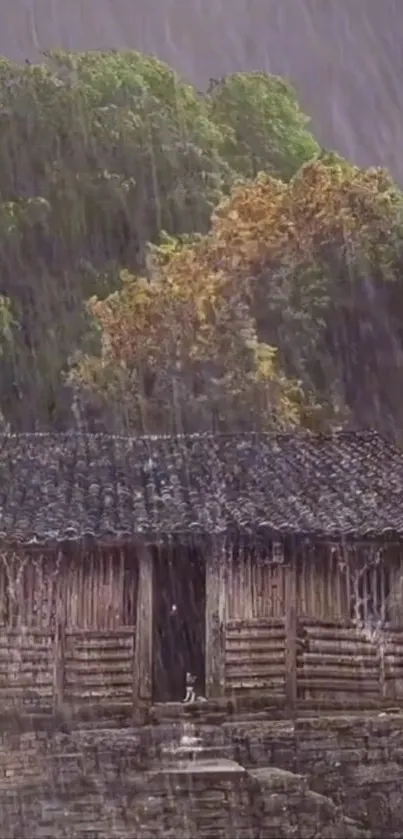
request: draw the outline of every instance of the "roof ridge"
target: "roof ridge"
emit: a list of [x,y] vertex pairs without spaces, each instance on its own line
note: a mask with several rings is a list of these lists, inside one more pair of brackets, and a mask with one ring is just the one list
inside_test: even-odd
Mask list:
[[264,438],[271,439],[291,439],[304,438],[328,440],[348,438],[357,439],[371,439],[378,438],[388,445],[392,445],[377,429],[339,429],[323,432],[315,432],[305,428],[298,427],[292,430],[214,432],[210,431],[181,433],[135,434],[121,434],[105,432],[94,432],[84,431],[72,428],[64,431],[44,431],[22,432],[17,431],[0,433],[0,440],[15,439],[32,439],[55,438],[61,439],[72,438],[82,439],[86,438],[97,439],[124,440],[142,440],[146,441],[159,440],[204,439],[260,439]]

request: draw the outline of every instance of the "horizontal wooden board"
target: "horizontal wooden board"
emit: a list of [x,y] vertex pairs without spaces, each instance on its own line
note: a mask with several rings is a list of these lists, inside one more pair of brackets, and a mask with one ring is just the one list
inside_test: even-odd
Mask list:
[[338,666],[356,668],[365,667],[377,667],[377,662],[376,657],[363,655],[361,656],[340,655],[339,653],[332,653],[308,652],[304,652],[301,656],[301,664],[306,665],[306,664],[322,666]]
[[54,636],[54,629],[35,627],[30,627],[28,628],[22,627],[14,629],[0,627],[0,642],[6,638],[13,638],[11,639],[20,638],[20,639],[33,638],[38,639],[52,637]]
[[361,682],[358,680],[342,680],[336,679],[332,681],[326,678],[304,678],[298,678],[298,689],[305,689],[338,692],[354,692],[358,694],[368,692],[376,694],[380,692],[379,683],[375,680],[366,680]]
[[6,672],[9,669],[17,670],[22,668],[30,670],[43,669],[52,666],[53,660],[52,655],[48,655],[44,656],[23,656],[19,657],[9,656],[8,659],[0,658],[0,671]]
[[80,644],[74,645],[70,643],[66,643],[65,649],[67,654],[78,652],[89,654],[97,654],[102,655],[103,651],[107,652],[111,651],[124,650],[128,651],[133,649],[133,643],[124,644],[124,643],[117,644],[115,640],[110,643],[101,642],[103,643],[96,646],[87,646]]
[[266,628],[284,628],[285,623],[284,619],[274,618],[269,618],[263,617],[265,618],[245,619],[247,620],[237,619],[232,619],[226,622],[226,627],[228,631],[242,629],[248,629],[257,627]]
[[310,626],[304,625],[302,634],[310,638],[324,639],[342,641],[365,641],[367,640],[362,630],[358,630],[354,628],[322,626]]
[[97,640],[105,638],[109,639],[113,637],[118,638],[127,636],[132,637],[135,632],[135,626],[128,626],[126,627],[122,627],[102,630],[82,629],[70,629],[66,630],[66,638],[82,639],[91,641],[92,639]]
[[335,679],[346,680],[354,680],[361,684],[363,680],[373,679],[374,681],[378,681],[378,668],[374,668],[365,670],[354,669],[339,667],[330,667],[324,666],[320,667],[307,665],[299,667],[297,671],[298,679],[314,678],[318,677],[331,680]]
[[262,664],[260,665],[244,663],[242,666],[240,664],[225,668],[226,678],[233,679],[242,679],[244,676],[252,678],[261,676],[265,678],[280,676],[284,675],[285,670],[283,665],[272,665]]
[[312,615],[306,614],[302,610],[299,616],[299,621],[303,626],[320,627],[337,627],[351,629],[356,629],[357,625],[355,621],[349,617],[321,618],[313,617]]
[[20,683],[15,685],[0,686],[0,708],[1,706],[1,701],[3,696],[11,695],[15,696],[22,695],[27,695],[32,694],[49,696],[53,694],[53,687],[51,683],[37,686],[31,683],[27,684],[22,684]]
[[247,630],[245,629],[239,631],[227,629],[225,637],[234,641],[242,639],[272,639],[272,640],[285,638],[285,633],[284,628],[269,629],[258,626]]
[[242,690],[247,691],[265,690],[272,695],[281,696],[283,695],[284,685],[284,678],[275,680],[257,679],[245,679],[227,683],[227,692],[238,691]]
[[228,667],[234,664],[246,662],[259,664],[263,662],[270,663],[280,663],[285,664],[285,654],[284,649],[276,651],[264,649],[256,651],[256,650],[236,652],[226,650],[225,657],[225,663]]
[[108,655],[99,656],[83,655],[76,652],[64,656],[65,665],[68,667],[83,667],[84,669],[88,667],[115,667],[128,667],[133,658],[133,653],[127,653],[119,650],[114,654],[108,653]]
[[384,654],[387,656],[395,656],[403,659],[403,645],[401,646],[389,644],[385,644],[384,649]]
[[108,689],[98,687],[98,688],[77,691],[71,688],[65,692],[66,700],[76,704],[86,701],[100,701],[104,700],[109,702],[113,699],[113,703],[118,702],[121,700],[130,700],[132,694],[131,690],[118,689],[114,688]]
[[325,654],[329,653],[334,654],[343,654],[350,653],[359,656],[361,655],[377,657],[378,651],[376,647],[372,644],[364,642],[340,641],[341,642],[327,639],[316,639],[312,638],[306,643],[305,650],[311,652],[321,652]]
[[81,687],[84,691],[93,687],[100,687],[104,686],[108,688],[117,687],[128,685],[128,686],[132,685],[132,679],[130,678],[130,674],[123,674],[119,676],[118,674],[92,674],[84,679],[73,679],[67,672],[65,684],[67,689],[73,687],[75,688],[76,692],[80,692]]
[[54,652],[55,645],[54,643],[46,647],[13,647],[6,650],[0,650],[0,661],[4,661],[8,658],[15,660],[25,658],[29,659],[35,657],[40,659],[52,656]]
[[403,656],[386,653],[384,656],[384,660],[386,665],[390,665],[391,666],[395,665],[399,666],[402,665],[403,667]]
[[273,653],[273,655],[284,655],[285,645],[285,638],[284,641],[280,641],[276,642],[263,640],[264,641],[245,641],[247,642],[237,641],[236,644],[226,641],[225,646],[225,652],[229,655],[250,655],[268,652]]
[[0,680],[9,679],[30,678],[35,679],[45,674],[51,675],[53,669],[51,666],[47,665],[43,667],[33,667],[29,664],[19,664],[18,667],[14,667],[10,663],[8,667],[0,666]]
[[102,673],[106,675],[112,675],[115,673],[121,674],[125,672],[128,673],[128,678],[131,678],[131,668],[128,661],[123,667],[121,663],[96,666],[97,665],[75,664],[69,663],[65,670],[70,678],[85,678],[86,675],[90,676],[93,674],[97,674]]

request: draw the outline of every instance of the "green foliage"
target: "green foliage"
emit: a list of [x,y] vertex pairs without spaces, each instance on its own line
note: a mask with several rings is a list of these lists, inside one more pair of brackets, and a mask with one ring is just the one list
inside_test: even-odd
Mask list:
[[[284,180],[288,180],[294,175],[301,165],[319,154],[320,147],[307,128],[308,119],[300,109],[293,88],[282,78],[258,72],[252,73],[236,73],[228,76],[222,81],[213,85],[209,95],[212,118],[224,132],[227,138],[225,156],[235,171],[247,177],[254,177],[261,171],[265,171]],[[227,130],[232,129],[232,137]]]
[[349,418],[390,431],[403,426],[400,377],[403,361],[403,195],[383,170],[363,170],[319,149],[291,87],[281,79],[260,73],[229,75],[202,96],[163,63],[135,52],[68,54],[59,52],[48,56],[44,65],[19,67],[0,60],[0,412],[17,427],[66,426],[71,418],[71,385],[88,414],[112,426],[146,430],[283,426],[299,422],[326,428]]
[[[245,102],[242,98],[242,76],[224,81],[221,90],[202,97],[163,63],[135,52],[68,54],[59,52],[50,54],[43,65],[21,67],[0,60],[0,273],[3,293],[11,299],[19,329],[15,332],[12,379],[14,383],[7,409],[11,420],[28,427],[38,423],[67,421],[62,375],[68,357],[75,352],[88,328],[83,301],[94,294],[103,296],[119,286],[121,268],[143,269],[150,258],[149,242],[157,242],[162,231],[172,237],[207,232],[212,210],[237,177],[249,175],[252,159],[240,127],[247,109],[256,142],[253,157],[261,168],[276,169],[277,174],[293,172],[304,154],[308,157],[317,146],[303,128],[303,121],[291,93],[277,81],[272,84],[262,75],[245,77]],[[278,144],[286,136],[292,158],[287,169],[284,156],[278,155]],[[263,129],[261,115],[252,120],[251,108],[260,108],[259,99],[264,96]],[[240,114],[229,116],[232,107]]]

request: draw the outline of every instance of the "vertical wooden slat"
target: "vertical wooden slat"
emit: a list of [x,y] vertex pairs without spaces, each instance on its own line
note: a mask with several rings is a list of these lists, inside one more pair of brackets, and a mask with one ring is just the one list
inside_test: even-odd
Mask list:
[[291,710],[295,709],[297,698],[297,587],[296,558],[293,544],[289,543],[286,547],[285,584],[285,632],[286,636],[285,647],[285,689],[287,702]]
[[390,570],[387,565],[385,567],[385,560],[383,560],[382,571],[380,579],[380,618],[383,626],[384,622],[385,623],[387,611],[386,597],[385,586],[385,576],[390,574]]
[[55,659],[54,667],[55,669],[55,678],[54,701],[55,706],[60,708],[64,702],[65,684],[65,653],[66,631],[66,594],[65,577],[63,572],[65,567],[60,554],[58,561],[60,566],[58,574],[55,581],[56,593],[55,637],[54,641]]
[[139,574],[138,579],[136,625],[133,676],[133,702],[135,708],[139,700],[152,700],[152,652],[153,630],[153,560],[151,551],[144,545],[138,549]]
[[338,618],[337,579],[335,579],[333,555],[326,547],[322,548],[322,549],[320,558],[326,571],[327,592],[326,599],[326,610],[324,616],[325,618],[327,613],[329,617]]
[[[206,563],[206,604],[205,608],[206,624],[205,628],[206,634],[205,656],[206,672],[206,698],[211,698],[223,696],[225,688],[225,593],[226,563],[225,539],[216,539],[209,545]],[[241,557],[241,568],[243,563],[243,557]]]

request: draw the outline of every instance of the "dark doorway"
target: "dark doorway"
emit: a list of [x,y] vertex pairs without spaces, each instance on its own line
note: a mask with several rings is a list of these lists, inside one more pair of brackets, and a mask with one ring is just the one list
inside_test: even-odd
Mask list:
[[156,551],[154,562],[154,635],[153,658],[153,699],[157,702],[182,701],[185,696],[186,673],[190,672],[195,678],[196,694],[204,696],[205,688],[205,571],[204,560],[196,550],[173,549]]

